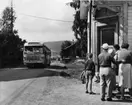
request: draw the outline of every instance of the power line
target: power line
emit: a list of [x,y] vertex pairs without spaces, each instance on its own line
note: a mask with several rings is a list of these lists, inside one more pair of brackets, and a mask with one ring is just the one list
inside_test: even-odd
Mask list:
[[74,21],[69,21],[57,19],[50,18],[44,17],[35,16],[26,14],[20,13],[20,15],[22,15],[35,18],[47,20],[57,21],[64,22],[70,22],[70,23]]
[[[30,17],[40,19],[50,20],[55,21],[65,22],[69,22],[70,23],[74,21],[63,20],[50,18],[44,17],[35,16],[27,14],[19,13],[21,15]],[[13,6],[13,0],[11,0],[11,6],[13,9],[14,4]]]

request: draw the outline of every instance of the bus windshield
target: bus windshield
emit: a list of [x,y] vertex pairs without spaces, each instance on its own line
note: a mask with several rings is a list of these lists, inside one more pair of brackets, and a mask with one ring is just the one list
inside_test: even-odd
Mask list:
[[25,48],[24,52],[28,52],[27,53],[29,52],[38,53],[43,53],[43,49],[42,46],[25,46]]

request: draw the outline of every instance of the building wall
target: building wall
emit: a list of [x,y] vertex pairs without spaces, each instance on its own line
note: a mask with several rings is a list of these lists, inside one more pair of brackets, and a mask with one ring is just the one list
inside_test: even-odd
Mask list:
[[132,51],[132,6],[128,6],[128,43],[130,44],[130,48]]
[[[119,32],[118,31],[119,39],[119,43],[117,44],[122,45],[123,42],[128,42],[130,45],[130,50],[132,50],[132,1],[130,0],[119,1],[117,0],[118,1],[114,1],[108,2],[109,7],[110,6],[114,6],[121,7],[120,13],[119,16],[119,25],[117,25],[117,29]],[[103,24],[98,23],[100,22],[95,22],[97,23],[92,27],[94,27],[93,30],[94,30],[93,37],[94,35],[93,40],[93,45],[95,45],[91,47],[93,47],[93,54],[95,54],[94,57],[95,62],[97,59],[97,39],[98,41],[97,36],[97,28],[98,26],[102,26]],[[110,0],[106,0],[108,1]]]

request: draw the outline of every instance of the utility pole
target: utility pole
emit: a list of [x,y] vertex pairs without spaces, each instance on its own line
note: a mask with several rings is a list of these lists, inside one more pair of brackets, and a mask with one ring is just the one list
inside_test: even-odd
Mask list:
[[91,21],[92,17],[92,0],[89,0],[89,5],[88,18],[88,24],[87,28],[90,28],[86,30],[88,30],[87,35],[88,33],[87,38],[87,53],[91,53],[91,44],[92,40],[91,42],[91,37],[92,31],[91,33],[92,25],[92,19]]

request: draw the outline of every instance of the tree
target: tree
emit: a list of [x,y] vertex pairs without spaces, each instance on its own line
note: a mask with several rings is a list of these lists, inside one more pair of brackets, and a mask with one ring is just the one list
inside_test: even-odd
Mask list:
[[84,56],[86,54],[87,50],[87,19],[83,20],[80,19],[80,9],[79,11],[80,5],[80,1],[78,0],[74,0],[74,1],[70,3],[70,6],[76,10],[74,11],[76,11],[74,15],[74,19],[72,29],[74,31],[74,35],[77,40],[78,44],[77,45],[77,49],[79,49],[81,51],[80,54],[81,52],[80,56]]
[[15,19],[16,21],[15,12],[12,7],[6,7],[4,11],[3,12],[2,17],[3,25],[2,32],[6,32],[8,33],[11,32],[9,33],[13,32],[14,25]]
[[61,50],[60,54],[62,58],[64,57],[68,57],[69,56],[67,52],[65,52],[65,48],[70,47],[68,46],[72,45],[72,42],[70,41],[64,41],[61,46]]
[[27,40],[23,40],[19,37],[18,32],[18,30],[14,29],[14,24],[16,19],[15,12],[12,7],[6,7],[3,12],[2,14],[2,18],[1,19],[3,24],[0,26],[2,27],[0,35],[0,50],[2,54],[0,55],[2,55],[3,65],[7,64],[8,65],[14,63],[12,64],[16,64],[22,62],[22,50],[21,50],[23,46],[26,41]]

